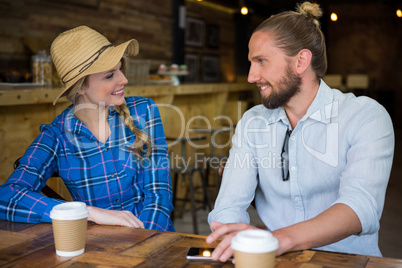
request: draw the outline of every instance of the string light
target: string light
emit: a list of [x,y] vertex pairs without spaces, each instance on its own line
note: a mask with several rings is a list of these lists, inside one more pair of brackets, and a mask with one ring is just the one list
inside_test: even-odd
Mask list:
[[401,9],[398,9],[396,12],[396,14],[398,17],[402,17],[402,13]]
[[241,9],[241,14],[243,15],[247,15],[248,13],[248,8],[245,6],[244,5]]
[[337,21],[338,17],[336,13],[331,13],[330,18],[332,21]]

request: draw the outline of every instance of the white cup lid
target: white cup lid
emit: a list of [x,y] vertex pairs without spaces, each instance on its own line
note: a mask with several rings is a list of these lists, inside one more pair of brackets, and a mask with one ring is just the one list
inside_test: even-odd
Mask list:
[[263,253],[275,251],[278,249],[278,240],[269,232],[264,230],[258,229],[254,229],[252,230],[247,230],[239,232],[232,240],[231,245],[232,249],[238,251],[248,253]]
[[75,220],[85,218],[89,216],[89,213],[85,203],[81,202],[77,202],[76,201],[72,202],[68,202],[54,206],[50,213],[50,218],[54,219],[55,220]]

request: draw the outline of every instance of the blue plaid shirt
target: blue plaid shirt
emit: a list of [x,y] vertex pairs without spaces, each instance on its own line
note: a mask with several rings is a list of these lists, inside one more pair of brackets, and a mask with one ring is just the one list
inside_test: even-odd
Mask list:
[[35,223],[42,222],[51,222],[49,215],[51,209],[62,201],[46,197],[40,193],[48,178],[55,172],[62,178],[73,199],[84,202],[88,205],[113,210],[129,210],[144,223],[145,228],[169,231],[175,231],[169,215],[173,209],[172,200],[172,189],[170,175],[170,162],[168,156],[167,144],[158,108],[152,100],[144,97],[127,97],[126,102],[136,127],[148,134],[153,144],[152,152],[149,158],[145,158],[141,161],[137,160],[127,148],[135,141],[135,136],[124,123],[117,112],[111,106],[108,121],[112,132],[105,144],[98,141],[84,124],[74,116],[73,107],[69,107],[50,124],[41,126],[41,133],[29,147],[24,155],[20,160],[20,164],[8,179],[6,183],[0,186],[0,220]]

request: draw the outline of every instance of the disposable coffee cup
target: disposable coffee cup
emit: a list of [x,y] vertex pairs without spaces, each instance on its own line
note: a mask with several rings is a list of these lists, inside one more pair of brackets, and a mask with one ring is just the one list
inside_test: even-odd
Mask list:
[[85,203],[81,202],[68,202],[54,206],[50,213],[50,218],[52,219],[52,223],[54,236],[56,252],[57,255],[65,257],[70,257],[79,255],[84,253],[86,240],[87,220],[89,213]]
[[256,268],[270,268],[274,267],[275,263],[276,250],[278,249],[278,240],[269,232],[264,230],[258,229],[252,230],[247,230],[239,232],[236,236],[232,239],[231,246],[234,251],[235,265],[236,268],[247,268],[251,267]]

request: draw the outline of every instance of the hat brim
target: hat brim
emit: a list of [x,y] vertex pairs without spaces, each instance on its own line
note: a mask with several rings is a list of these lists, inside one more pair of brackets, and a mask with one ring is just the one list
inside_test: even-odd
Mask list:
[[139,51],[139,45],[137,40],[133,39],[128,41],[117,46],[106,49],[96,61],[94,61],[92,65],[78,76],[65,84],[65,88],[61,92],[56,98],[53,103],[54,106],[60,98],[65,96],[71,87],[80,79],[88,75],[102,72],[107,71],[113,68],[121,60],[123,56],[134,56],[138,55]]

